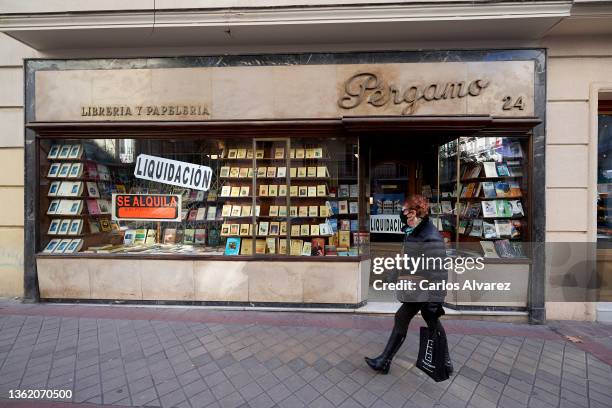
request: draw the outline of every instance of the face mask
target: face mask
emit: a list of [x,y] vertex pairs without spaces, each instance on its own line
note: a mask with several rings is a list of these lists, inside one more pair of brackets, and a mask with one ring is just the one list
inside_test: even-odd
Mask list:
[[400,214],[400,219],[403,225],[407,225],[407,217],[403,212],[403,210]]

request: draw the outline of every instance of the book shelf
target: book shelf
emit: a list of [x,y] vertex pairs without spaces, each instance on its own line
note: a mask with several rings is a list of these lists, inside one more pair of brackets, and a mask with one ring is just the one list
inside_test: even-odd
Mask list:
[[[358,215],[356,187],[340,184],[335,165],[343,161],[332,157],[325,144],[296,142],[288,143],[287,139],[255,140],[251,146],[237,144],[227,147],[220,159],[220,188],[219,201],[222,211],[221,236],[226,239],[226,254],[239,255],[267,254],[301,256],[358,255],[357,249],[351,239],[350,220]],[[351,187],[354,193],[351,198]],[[299,147],[292,147],[294,143]]]
[[[496,258],[523,258],[526,254],[522,243],[529,241],[530,235],[528,218],[530,198],[529,182],[526,152],[529,151],[526,140],[518,137],[495,136],[467,137],[458,139],[440,147],[439,152],[440,177],[431,208],[431,215],[439,229],[445,232],[456,247],[477,248],[485,257]],[[469,244],[479,244],[479,248]]]
[[90,246],[117,241],[121,239],[116,233],[119,227],[110,221],[110,184],[112,180],[112,173],[107,166],[94,160],[95,153],[92,145],[78,142],[52,144],[44,156],[46,161],[42,168],[41,178],[48,186],[41,198],[41,209],[43,221],[42,229],[43,233],[42,252],[53,255],[76,253]]

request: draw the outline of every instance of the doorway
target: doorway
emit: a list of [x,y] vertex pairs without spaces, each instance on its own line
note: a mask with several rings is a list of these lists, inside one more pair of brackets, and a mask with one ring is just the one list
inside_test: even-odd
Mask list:
[[[421,194],[433,201],[437,201],[438,159],[438,147],[457,136],[446,136],[423,132],[412,132],[408,134],[379,134],[374,138],[370,138],[369,149],[369,164],[370,200],[369,204],[370,240],[370,253],[371,259],[378,257],[393,257],[401,251],[405,233],[401,230],[400,213],[404,201],[413,194]],[[394,280],[392,273],[385,272],[377,274],[371,269],[368,302],[395,302],[395,293],[391,291],[374,290],[373,284],[375,280],[390,282]]]

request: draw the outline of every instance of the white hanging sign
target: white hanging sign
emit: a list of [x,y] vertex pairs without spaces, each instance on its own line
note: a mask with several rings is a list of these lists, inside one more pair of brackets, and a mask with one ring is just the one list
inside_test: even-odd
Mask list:
[[212,176],[212,169],[209,167],[168,159],[152,156],[144,154],[140,154],[137,158],[134,173],[136,178],[197,190],[208,191],[210,187]]

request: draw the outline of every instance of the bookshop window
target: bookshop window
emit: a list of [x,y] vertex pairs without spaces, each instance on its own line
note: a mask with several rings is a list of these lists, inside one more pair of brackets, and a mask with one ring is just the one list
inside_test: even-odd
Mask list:
[[322,138],[211,139],[167,140],[149,139],[41,140],[40,196],[41,252],[48,254],[100,253],[221,255],[234,256],[256,255],[325,256],[355,256],[359,254],[362,233],[358,232],[358,145],[356,139],[330,137]]
[[441,231],[446,240],[462,252],[476,254],[491,258],[521,258],[525,256],[524,242],[529,242],[529,210],[527,206],[529,199],[528,142],[528,138],[512,137],[462,137],[441,146],[439,150],[439,193],[432,196],[431,218]]
[[597,238],[599,242],[612,242],[612,199],[610,195],[612,191],[612,114],[599,114],[599,121],[598,145],[597,190],[598,194],[597,205]]

